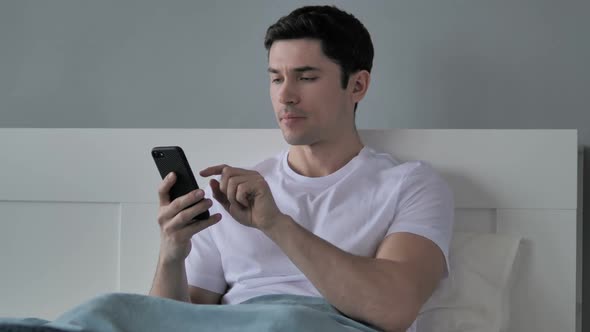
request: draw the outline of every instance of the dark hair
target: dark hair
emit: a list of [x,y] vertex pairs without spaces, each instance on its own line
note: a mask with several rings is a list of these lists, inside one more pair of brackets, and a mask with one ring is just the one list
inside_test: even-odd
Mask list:
[[320,40],[323,53],[334,62],[340,65],[341,71],[341,85],[344,90],[347,86],[351,74],[361,70],[371,71],[374,53],[373,45],[369,33],[362,23],[353,15],[343,11],[334,6],[305,6],[295,10],[286,16],[281,17],[277,22],[270,26],[267,30],[264,42],[265,47],[268,52],[275,41],[282,40],[307,38]]

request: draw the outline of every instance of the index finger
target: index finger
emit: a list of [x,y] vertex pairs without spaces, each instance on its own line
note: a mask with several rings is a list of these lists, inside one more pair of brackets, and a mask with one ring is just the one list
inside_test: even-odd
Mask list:
[[221,164],[221,165],[212,166],[200,171],[199,175],[200,174],[203,177],[207,177],[213,175],[221,175],[224,168],[229,166],[225,164]]

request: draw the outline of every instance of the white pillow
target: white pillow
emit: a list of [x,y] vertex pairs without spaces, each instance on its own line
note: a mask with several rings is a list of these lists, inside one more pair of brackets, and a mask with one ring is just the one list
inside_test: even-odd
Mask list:
[[417,319],[417,332],[456,332],[460,331],[481,332],[497,332],[506,330],[508,322],[510,298],[511,277],[521,238],[508,235],[455,232],[451,243],[450,254],[450,274],[439,286],[432,296],[423,307]]

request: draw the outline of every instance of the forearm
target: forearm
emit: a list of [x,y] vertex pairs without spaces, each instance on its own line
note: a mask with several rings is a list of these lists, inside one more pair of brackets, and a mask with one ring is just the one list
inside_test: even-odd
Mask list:
[[308,231],[292,220],[289,216],[285,216],[270,229],[264,231],[285,253],[329,302],[343,313],[355,319],[365,321],[385,330],[403,330],[412,322],[407,321],[408,313],[401,311],[406,309],[398,304],[407,299],[412,299],[411,288],[402,275],[396,273],[395,262],[387,260],[355,256],[338,248]]
[[186,272],[184,262],[163,262],[159,259],[157,266],[156,272],[149,295],[173,299],[179,301],[190,302]]

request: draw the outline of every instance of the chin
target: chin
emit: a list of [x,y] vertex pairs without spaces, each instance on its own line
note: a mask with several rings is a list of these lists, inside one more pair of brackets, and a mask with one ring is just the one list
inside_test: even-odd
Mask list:
[[301,145],[312,145],[315,141],[310,135],[291,133],[293,132],[290,133],[283,131],[283,136],[286,142],[290,145],[296,146]]

